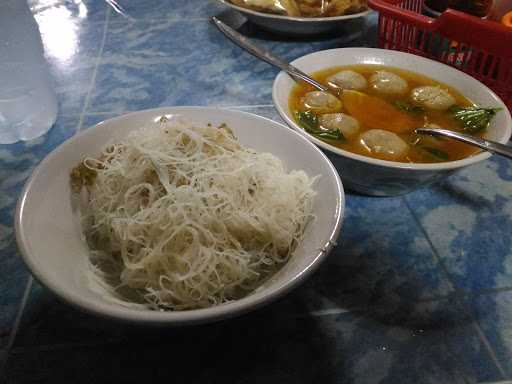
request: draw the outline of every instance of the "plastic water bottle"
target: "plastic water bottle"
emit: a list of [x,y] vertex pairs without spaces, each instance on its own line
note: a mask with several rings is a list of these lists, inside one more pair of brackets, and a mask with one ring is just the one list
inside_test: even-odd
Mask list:
[[25,0],[0,0],[0,144],[8,144],[23,140],[28,140],[36,138],[48,131],[55,121],[57,113],[57,99],[50,83],[48,67],[44,57],[42,42],[37,24]]

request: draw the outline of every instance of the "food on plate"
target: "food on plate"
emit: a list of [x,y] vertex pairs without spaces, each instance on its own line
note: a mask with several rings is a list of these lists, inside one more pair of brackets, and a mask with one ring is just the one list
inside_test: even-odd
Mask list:
[[421,86],[413,89],[411,93],[411,99],[417,104],[426,108],[430,109],[443,111],[446,110],[455,104],[456,102],[454,98],[447,90],[442,88],[438,86]]
[[[395,68],[376,65],[333,66],[310,75],[319,82],[333,89],[332,93],[314,91],[311,85],[304,83],[297,84],[292,90],[289,100],[289,107],[298,125],[312,135],[336,147],[355,153],[379,159],[415,163],[426,163],[450,161],[461,159],[477,153],[478,149],[460,142],[442,138],[416,134],[414,130],[421,127],[442,128],[482,136],[499,109],[477,106],[455,89],[425,76],[415,73]],[[357,90],[352,86],[334,84],[333,80],[340,72],[353,79],[361,77],[368,85]],[[321,99],[330,101],[322,103],[332,107],[323,109],[304,102],[306,96],[312,94],[322,94]],[[339,99],[339,104],[334,102],[334,98]]]
[[230,0],[230,2],[236,5],[246,8],[258,11],[279,14],[286,14],[290,16],[300,16],[300,10],[297,4],[294,0]]
[[344,89],[351,90],[363,90],[367,87],[368,83],[365,77],[358,73],[354,71],[350,70],[342,70],[330,76],[326,79],[329,85],[334,88]]
[[395,133],[380,129],[372,129],[363,133],[360,137],[359,143],[370,153],[391,159],[397,159],[402,157],[409,151],[409,145]]
[[497,108],[484,108],[476,106],[461,107],[457,105],[455,105],[450,108],[450,111],[463,128],[466,131],[470,133],[478,133],[486,129],[492,119],[495,115],[501,109]]
[[261,12],[297,17],[328,17],[352,14],[362,12],[367,9],[367,5],[366,0],[228,0],[233,4],[242,7]]
[[320,91],[313,91],[305,94],[301,100],[302,105],[305,109],[310,110],[317,113],[331,113],[339,111],[341,109],[342,105],[341,101],[337,97],[332,94],[328,92]]
[[344,137],[348,139],[354,137],[358,133],[359,129],[359,123],[356,119],[351,116],[344,113],[336,113],[332,114],[325,114],[320,116],[319,120],[320,128],[328,130],[339,130]]
[[385,70],[379,70],[370,76],[369,80],[371,88],[379,93],[390,95],[400,95],[406,93],[408,89],[408,84],[406,80],[399,75],[389,71]]
[[160,310],[183,310],[209,307],[244,297],[263,283],[286,263],[301,240],[307,224],[312,220],[313,186],[315,179],[300,170],[287,171],[280,159],[271,154],[257,152],[243,146],[227,126],[199,125],[187,121],[162,119],[159,123],[134,132],[104,149],[101,154],[83,159],[71,172],[72,190],[83,198],[81,211],[83,231],[90,249],[91,278],[124,305],[137,305]]

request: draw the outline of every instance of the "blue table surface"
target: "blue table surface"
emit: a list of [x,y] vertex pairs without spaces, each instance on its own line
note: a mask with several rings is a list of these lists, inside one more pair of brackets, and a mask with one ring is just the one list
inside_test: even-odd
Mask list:
[[[103,320],[78,311],[61,302],[32,278],[17,252],[13,229],[13,217],[16,200],[27,177],[42,158],[67,138],[101,120],[130,111],[168,105],[214,105],[264,115],[280,121],[271,101],[271,84],[278,71],[252,57],[222,37],[207,19],[213,15],[231,16],[225,7],[212,0],[119,0],[129,17],[118,14],[102,0],[32,0],[28,1],[38,23],[59,102],[58,121],[46,135],[33,141],[0,146],[0,383],[94,383],[111,382],[236,383],[436,383],[503,382],[512,378],[512,163],[496,157],[455,174],[443,182],[399,198],[371,198],[348,193],[346,215],[339,243],[328,259],[306,283],[280,301],[239,318],[208,325],[174,329],[141,328]],[[336,36],[292,40],[265,33],[247,24],[243,27],[257,42],[289,60],[311,52],[334,47],[375,45],[377,15],[372,14],[354,30],[340,30]]]

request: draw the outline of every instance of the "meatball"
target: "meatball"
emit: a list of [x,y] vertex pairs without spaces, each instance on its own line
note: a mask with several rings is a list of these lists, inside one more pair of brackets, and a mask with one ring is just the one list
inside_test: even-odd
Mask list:
[[378,156],[390,159],[397,159],[404,156],[409,151],[409,145],[397,135],[391,132],[379,129],[373,129],[365,132],[360,136],[360,144],[369,152]]
[[345,138],[350,138],[354,136],[358,133],[359,129],[359,122],[354,118],[346,114],[342,113],[335,113],[331,114],[325,114],[320,117],[319,122],[321,127],[328,129],[334,130],[338,130],[342,133]]
[[327,79],[328,84],[336,88],[354,90],[364,90],[367,86],[367,81],[364,76],[354,71],[350,70],[343,70],[333,75],[329,76]]
[[336,97],[328,92],[318,91],[313,91],[305,94],[301,101],[303,106],[306,110],[310,110],[317,113],[330,113],[339,111],[341,109],[342,105],[341,101]]
[[447,91],[439,87],[435,86],[423,86],[415,88],[411,91],[411,99],[416,103],[420,105],[429,109],[435,110],[442,111],[446,110],[455,104],[455,100],[451,94]]
[[382,70],[374,73],[370,78],[370,84],[373,89],[380,93],[390,95],[398,95],[405,94],[408,89],[408,84],[406,80],[399,76],[391,72]]

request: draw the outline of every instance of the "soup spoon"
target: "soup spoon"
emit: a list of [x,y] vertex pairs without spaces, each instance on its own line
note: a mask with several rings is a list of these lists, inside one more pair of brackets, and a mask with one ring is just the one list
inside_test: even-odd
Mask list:
[[451,138],[471,145],[476,146],[487,151],[501,155],[512,159],[512,148],[500,143],[464,134],[459,133],[445,129],[417,128],[414,132],[421,134],[426,134],[436,136],[443,136]]
[[271,53],[267,50],[256,45],[248,40],[249,39],[233,29],[216,17],[212,17],[211,19],[217,28],[227,37],[233,42],[256,57],[266,62],[279,68],[289,74],[295,80],[301,79],[321,91],[332,92],[331,89],[321,84],[297,68]]

